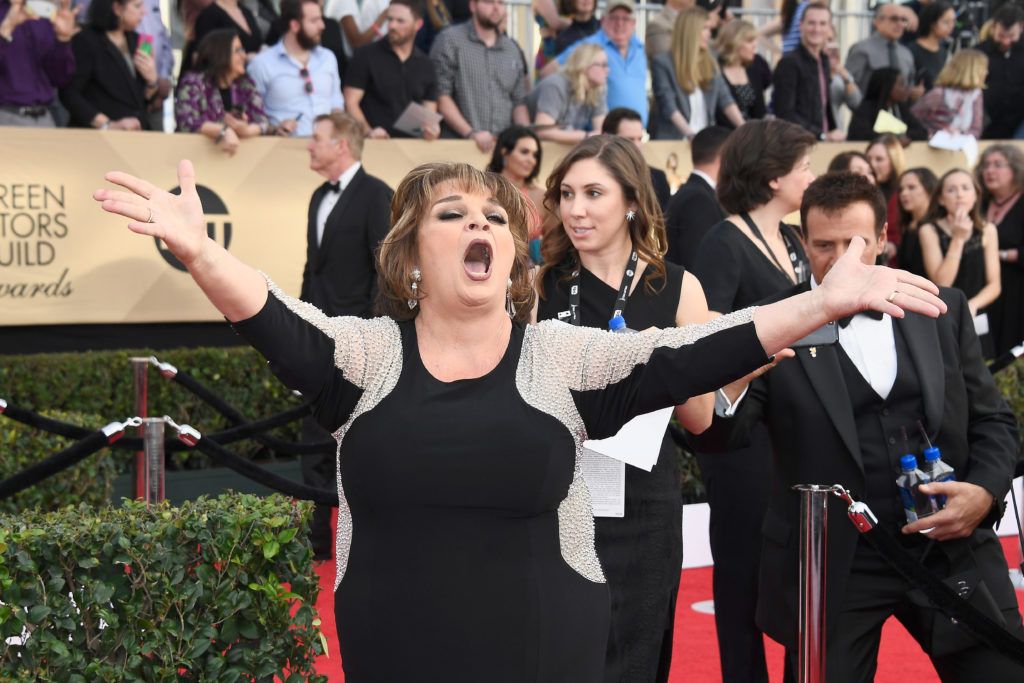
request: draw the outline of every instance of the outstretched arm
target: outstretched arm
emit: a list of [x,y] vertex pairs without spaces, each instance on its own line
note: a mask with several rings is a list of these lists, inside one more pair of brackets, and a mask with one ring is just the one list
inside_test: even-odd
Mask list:
[[267,284],[259,272],[244,263],[208,237],[202,206],[196,190],[194,169],[190,161],[182,160],[177,168],[181,195],[173,195],[144,180],[123,172],[112,172],[105,175],[105,179],[123,189],[98,189],[93,195],[105,211],[130,219],[128,228],[134,232],[161,239],[184,266],[214,306],[232,323],[252,317],[262,309],[267,299]]

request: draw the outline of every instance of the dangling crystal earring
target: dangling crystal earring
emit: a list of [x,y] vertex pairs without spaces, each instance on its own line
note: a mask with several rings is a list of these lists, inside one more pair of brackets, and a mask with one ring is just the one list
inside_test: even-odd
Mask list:
[[627,222],[632,222],[635,220],[637,213],[631,209],[632,210],[628,210],[625,216]]
[[516,310],[512,300],[511,293],[511,287],[513,283],[511,278],[507,279],[506,302],[506,311],[510,318],[510,319],[514,319],[516,314]]
[[421,282],[421,273],[418,268],[414,268],[411,273],[411,288],[413,292],[413,298],[407,299],[407,304],[410,310],[415,309],[418,304],[418,283]]

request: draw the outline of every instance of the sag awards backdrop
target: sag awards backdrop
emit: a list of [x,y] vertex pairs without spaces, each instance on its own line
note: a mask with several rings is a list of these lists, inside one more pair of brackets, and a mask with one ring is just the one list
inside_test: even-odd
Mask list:
[[[217,321],[222,320],[176,261],[153,240],[130,234],[123,221],[102,212],[91,197],[106,171],[121,170],[141,176],[170,191],[177,187],[176,162],[186,157],[194,162],[210,236],[242,259],[264,270],[289,293],[298,294],[305,255],[307,206],[311,192],[324,180],[310,170],[304,140],[265,138],[244,141],[235,157],[226,157],[205,138],[198,135],[0,128],[0,324],[25,325]],[[424,161],[461,160],[483,168],[488,158],[466,141],[367,141],[364,156],[365,169],[395,187],[409,169]],[[684,181],[691,167],[686,143],[655,142],[643,149],[651,165],[666,169],[675,184]],[[939,173],[964,161],[962,155],[934,150],[918,143],[908,150],[908,167],[926,164]],[[820,145],[813,153],[813,168],[820,173],[837,152],[862,145]],[[540,183],[568,148],[545,144]]]

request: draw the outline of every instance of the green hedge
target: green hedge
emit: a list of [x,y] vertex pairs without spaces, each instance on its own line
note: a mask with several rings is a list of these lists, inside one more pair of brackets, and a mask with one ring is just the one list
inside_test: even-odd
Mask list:
[[[173,681],[271,681],[273,676],[287,683],[327,680],[315,673],[314,658],[327,650],[315,607],[319,587],[305,530],[312,506],[276,496],[265,498],[233,494],[173,507],[128,501],[120,508],[69,507],[54,513],[28,512],[18,516],[0,515],[0,680],[40,680],[79,683],[118,681],[157,683]],[[29,633],[23,644],[4,643]]]
[[[0,500],[0,513],[16,513],[24,509],[55,510],[62,506],[86,503],[95,506],[106,505],[110,499],[113,480],[117,475],[118,463],[128,456],[123,452],[116,454],[105,448],[81,462],[13,496]],[[12,420],[0,420],[0,481],[71,445],[75,441],[31,428]],[[48,411],[46,415],[52,418],[81,425],[91,429],[99,429],[109,422],[94,415]]]
[[1014,364],[995,374],[996,383],[1017,418],[1018,425],[1021,430],[1022,447],[1024,447],[1024,358],[1017,360]]
[[[103,424],[134,415],[131,357],[155,355],[151,350],[117,351],[0,356],[0,397],[18,406],[40,412],[55,411],[78,412],[100,416]],[[160,360],[168,362],[197,378],[251,419],[266,417],[296,405],[297,399],[269,371],[263,357],[249,347],[168,350],[154,353]],[[149,415],[169,415],[179,423],[188,423],[204,433],[228,427],[229,423],[211,408],[172,381],[164,379],[152,366],[149,371]],[[171,467],[200,467],[207,464],[206,457],[192,451],[175,454],[170,463]],[[299,425],[297,421],[274,431],[279,436],[293,441],[298,437]],[[257,443],[250,441],[234,445],[232,450],[252,457],[261,449]]]

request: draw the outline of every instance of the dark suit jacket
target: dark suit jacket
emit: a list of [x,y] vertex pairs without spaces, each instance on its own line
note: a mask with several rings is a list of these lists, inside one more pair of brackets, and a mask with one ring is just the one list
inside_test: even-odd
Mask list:
[[665,172],[654,167],[649,167],[653,187],[659,206],[663,212],[666,210],[671,194],[671,190]]
[[726,215],[718,202],[715,191],[707,181],[695,174],[691,174],[687,181],[670,200],[666,212],[666,226],[668,241],[666,260],[691,270],[701,241],[710,228],[725,219]]
[[307,258],[304,270],[300,298],[315,305],[331,316],[347,315],[371,317],[376,296],[376,252],[380,242],[390,230],[390,205],[393,192],[384,182],[369,175],[360,167],[327,218],[321,243],[317,247],[316,228],[317,211],[326,190],[323,185],[314,192],[309,208],[307,236]]
[[[764,420],[771,434],[775,474],[771,485],[769,508],[762,526],[763,539],[757,623],[769,636],[789,647],[797,647],[798,618],[799,494],[790,489],[795,484],[841,484],[862,500],[866,477],[853,413],[835,346],[822,346],[813,358],[809,349],[798,349],[796,358],[787,360],[752,383],[733,419],[715,418],[711,428],[696,439],[702,448],[718,450],[742,443],[752,424]],[[950,309],[937,319],[911,314],[893,323],[900,327],[921,382],[924,424],[932,442],[941,448],[943,459],[955,468],[957,480],[978,484],[992,493],[998,505],[969,539],[938,543],[951,558],[965,555],[970,547],[996,540],[991,526],[997,519],[1017,457],[1017,425],[984,363],[967,302],[961,291],[942,287],[941,296]],[[830,616],[835,614],[846,587],[859,536],[837,498],[829,503],[826,607]],[[990,586],[1005,580],[1006,566],[980,565],[979,572]],[[808,290],[808,282],[779,297]],[[834,618],[829,618],[829,633],[837,626]]]
[[[801,43],[797,48],[784,55],[777,65],[772,79],[773,85],[772,104],[776,117],[798,124],[817,136],[821,135],[823,131],[821,96],[817,62]],[[827,99],[825,110],[829,130],[836,128],[827,85],[829,79],[830,67],[828,58],[823,52],[820,57],[826,80],[825,95]]]
[[[75,73],[70,84],[60,92],[61,101],[70,113],[72,127],[90,127],[92,119],[101,112],[113,121],[127,117],[137,117],[145,130],[149,128],[145,96],[145,80],[139,74],[132,75],[123,55],[106,36],[104,32],[85,27],[71,39],[76,65]],[[134,54],[138,44],[138,33],[126,32],[129,54]]]

